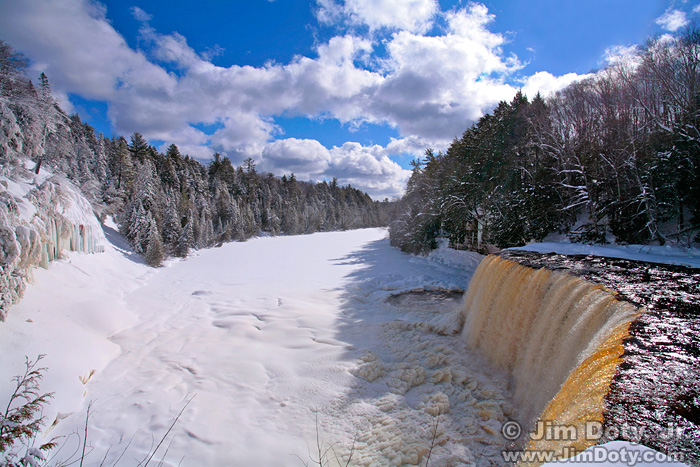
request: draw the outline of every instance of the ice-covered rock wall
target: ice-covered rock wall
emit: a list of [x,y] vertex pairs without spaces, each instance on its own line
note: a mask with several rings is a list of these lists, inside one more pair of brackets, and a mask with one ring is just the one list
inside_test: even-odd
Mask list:
[[65,250],[92,253],[104,251],[105,240],[103,231],[93,212],[91,205],[80,193],[78,189],[64,178],[42,169],[39,176],[27,168],[35,164],[27,159],[13,158],[14,164],[5,164],[0,171],[0,320],[4,320],[9,307],[20,299],[27,283],[31,278],[31,269],[36,266],[47,268],[50,261],[60,258]]

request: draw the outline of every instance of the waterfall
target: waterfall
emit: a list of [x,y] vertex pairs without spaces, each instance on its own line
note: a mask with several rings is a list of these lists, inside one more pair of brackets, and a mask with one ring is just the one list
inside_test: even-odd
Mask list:
[[[617,299],[614,291],[560,271],[530,268],[497,256],[487,256],[477,268],[464,299],[462,336],[469,347],[479,352],[493,365],[509,374],[519,420],[524,426],[532,428],[538,420],[560,426],[578,426],[577,434],[583,435],[586,422],[603,421],[603,399],[609,390],[610,381],[615,374],[623,353],[623,340],[627,337],[629,326],[640,313],[640,309],[629,303]],[[529,449],[560,449],[565,445],[580,450],[596,442],[579,436],[572,440],[550,440],[530,441]]]

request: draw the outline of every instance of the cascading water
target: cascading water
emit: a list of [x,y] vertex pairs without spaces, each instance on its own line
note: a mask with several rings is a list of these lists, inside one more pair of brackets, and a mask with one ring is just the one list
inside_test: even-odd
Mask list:
[[[519,420],[526,426],[532,427],[540,415],[546,415],[548,421],[558,424],[577,424],[579,418],[590,420],[592,413],[602,413],[602,400],[622,353],[622,342],[628,326],[640,314],[636,306],[618,300],[602,286],[586,282],[563,272],[529,268],[497,256],[491,256],[484,259],[477,270],[466,296],[463,310],[465,321],[463,337],[471,348],[482,353],[490,363],[511,375],[514,400],[519,409]],[[585,403],[569,401],[582,391],[589,393]]]
[[[661,451],[684,453],[686,463],[696,464],[700,427],[697,419],[700,353],[698,349],[700,302],[700,278],[694,270],[598,258],[509,252],[485,258],[479,266],[466,293],[462,314],[464,321],[462,336],[468,346],[482,354],[489,362],[509,375],[514,401],[519,410],[515,417],[523,426],[535,430],[517,447],[558,453],[558,457],[569,457],[596,443],[617,439],[640,442]],[[675,438],[656,435],[669,426],[682,428],[682,433]],[[542,427],[555,427],[554,431],[542,437]],[[634,436],[629,433],[645,433],[652,436]],[[625,434],[624,428],[636,428]]]

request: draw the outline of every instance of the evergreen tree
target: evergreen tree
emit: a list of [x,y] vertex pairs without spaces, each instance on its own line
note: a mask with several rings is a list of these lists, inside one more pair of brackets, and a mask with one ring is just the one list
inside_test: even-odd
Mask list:
[[147,247],[145,253],[145,259],[146,263],[153,267],[157,267],[161,265],[165,254],[160,232],[158,230],[155,220],[151,217],[150,222],[147,244]]
[[22,54],[18,53],[8,44],[0,39],[0,96],[17,99],[28,91],[29,80],[23,75],[29,64],[28,59]]
[[145,158],[148,153],[149,146],[147,141],[143,137],[140,133],[136,132],[131,135],[131,143],[129,146],[129,150],[133,157],[135,159],[142,163],[143,163]]
[[194,245],[194,239],[193,222],[191,221],[191,217],[183,217],[182,222],[182,231],[180,236],[178,239],[174,249],[174,255],[183,258],[187,256]]

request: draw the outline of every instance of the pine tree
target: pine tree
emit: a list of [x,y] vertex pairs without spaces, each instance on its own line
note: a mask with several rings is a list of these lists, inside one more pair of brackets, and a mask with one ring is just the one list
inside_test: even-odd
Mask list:
[[143,137],[140,133],[136,132],[131,135],[131,143],[129,146],[129,150],[133,157],[140,162],[144,162],[144,160],[148,152],[149,146],[147,141]]
[[40,91],[39,95],[42,100],[48,103],[52,104],[53,102],[51,87],[47,76],[43,71],[40,75]]
[[170,159],[172,159],[176,161],[179,161],[182,157],[178,147],[174,144],[171,144],[168,148],[166,152],[166,156]]
[[165,254],[160,232],[158,230],[155,220],[151,217],[149,228],[147,244],[145,255],[145,260],[147,264],[153,267],[157,267],[161,265]]
[[140,254],[145,253],[148,243],[152,219],[152,215],[144,207],[140,200],[137,199],[132,205],[130,212],[128,212],[126,221],[122,222],[124,235],[130,240],[135,252]]
[[193,228],[192,215],[190,212],[190,215],[182,218],[182,231],[175,246],[174,253],[177,256],[183,258],[189,254],[189,250],[194,246],[194,235]]
[[29,64],[28,59],[22,54],[18,53],[9,45],[0,39],[0,96],[10,98],[17,98],[21,94],[26,93],[29,82],[24,73]]

